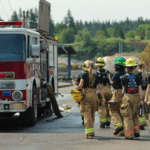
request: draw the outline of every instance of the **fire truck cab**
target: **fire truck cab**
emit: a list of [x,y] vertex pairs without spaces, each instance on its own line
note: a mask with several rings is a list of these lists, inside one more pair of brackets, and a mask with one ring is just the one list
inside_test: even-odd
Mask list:
[[47,92],[47,88],[44,84],[49,84],[56,95],[58,93],[57,70],[57,46],[58,42],[55,38],[42,36],[36,31],[24,28],[0,28],[0,117],[8,117],[12,116],[16,113],[20,113],[21,120],[26,124],[30,125],[34,125],[37,121],[37,117],[43,114],[50,115],[52,114],[51,103],[51,99]]

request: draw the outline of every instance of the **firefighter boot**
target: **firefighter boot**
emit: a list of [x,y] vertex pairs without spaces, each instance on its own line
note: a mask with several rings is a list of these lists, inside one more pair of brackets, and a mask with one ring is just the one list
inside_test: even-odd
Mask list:
[[84,117],[82,115],[82,123],[84,126]]
[[110,127],[110,122],[106,122],[106,126],[109,127]]
[[140,126],[140,130],[145,130],[144,126]]
[[119,136],[124,136],[124,130],[120,132],[119,131]]
[[106,114],[105,110],[106,108],[105,104],[102,103],[100,107],[99,105],[98,112],[99,120],[100,124],[100,128],[105,128],[106,118]]
[[100,125],[100,128],[105,128],[105,123],[104,123]]
[[116,128],[113,134],[116,135],[120,132],[123,131],[123,126],[119,126],[121,127]]

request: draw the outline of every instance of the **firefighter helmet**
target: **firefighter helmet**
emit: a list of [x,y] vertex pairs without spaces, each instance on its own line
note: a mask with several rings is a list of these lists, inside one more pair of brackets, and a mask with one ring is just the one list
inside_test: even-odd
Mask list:
[[105,63],[103,58],[102,57],[98,57],[100,58],[97,58],[95,65],[100,66],[105,66]]
[[87,65],[89,60],[86,60],[83,64],[83,70],[86,71],[88,70]]
[[127,67],[136,67],[137,65],[136,60],[132,58],[130,58],[126,60],[125,65]]
[[71,90],[72,97],[76,102],[80,102],[81,101],[83,97],[83,93],[82,93],[79,91],[75,90]]
[[118,65],[125,66],[126,59],[123,57],[117,57],[114,61],[115,64]]

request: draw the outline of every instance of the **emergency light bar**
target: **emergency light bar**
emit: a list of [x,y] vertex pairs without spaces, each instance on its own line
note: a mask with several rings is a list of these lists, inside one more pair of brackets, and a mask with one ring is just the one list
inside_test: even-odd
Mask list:
[[11,22],[0,22],[0,26],[11,25],[18,25],[16,26],[20,25],[23,25],[23,22],[19,21],[15,21]]

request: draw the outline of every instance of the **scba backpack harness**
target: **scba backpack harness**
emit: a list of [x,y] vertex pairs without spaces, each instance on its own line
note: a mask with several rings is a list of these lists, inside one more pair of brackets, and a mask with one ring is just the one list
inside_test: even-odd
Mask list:
[[97,71],[99,77],[103,76],[102,77],[103,83],[105,86],[108,82],[109,86],[110,84],[108,77],[108,73],[106,69],[105,72]]
[[138,89],[138,87],[135,80],[135,75],[137,74],[131,74],[133,75],[129,74],[126,74],[128,79],[128,82],[127,93],[133,94],[138,93],[137,87]]

